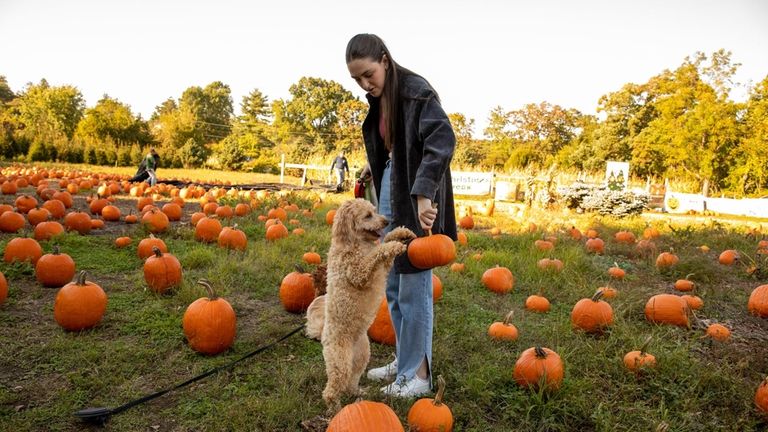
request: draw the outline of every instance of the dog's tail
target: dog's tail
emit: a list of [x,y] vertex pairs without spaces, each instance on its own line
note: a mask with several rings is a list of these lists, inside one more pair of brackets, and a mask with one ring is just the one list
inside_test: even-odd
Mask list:
[[325,314],[325,295],[322,295],[315,298],[308,308],[306,314],[307,320],[305,334],[312,339],[321,340],[321,336],[323,331]]

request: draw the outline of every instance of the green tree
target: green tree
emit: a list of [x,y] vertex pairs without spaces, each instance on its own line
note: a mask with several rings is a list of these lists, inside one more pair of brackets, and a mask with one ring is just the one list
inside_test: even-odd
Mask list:
[[734,167],[728,178],[729,185],[732,189],[744,194],[757,194],[762,196],[768,185],[768,75],[751,89],[749,98],[745,105],[743,127],[744,133],[742,139],[734,150],[733,155],[735,160]]
[[82,95],[76,87],[70,86],[51,87],[44,79],[37,85],[29,84],[19,96],[18,109],[19,120],[23,127],[23,135],[33,141],[55,142],[64,139],[68,140],[72,138],[79,122],[83,116],[85,105]]
[[503,167],[510,156],[514,142],[508,129],[510,121],[508,112],[507,114],[500,105],[491,110],[488,120],[488,126],[483,130],[484,135],[488,140],[488,150],[483,161],[483,165],[489,167]]
[[456,137],[456,147],[454,153],[453,162],[461,166],[477,167],[480,166],[486,154],[486,141],[473,139],[475,120],[467,118],[464,114],[458,113],[450,113],[448,116],[453,130]]
[[215,81],[202,88],[198,86],[189,87],[183,93],[179,101],[179,110],[187,111],[193,115],[197,137],[201,143],[212,143],[217,142],[227,137],[231,130],[231,122],[233,115],[233,103],[229,86],[219,81]]
[[6,76],[0,75],[0,109],[2,109],[3,105],[8,103],[13,100],[16,96],[8,84]]
[[292,85],[289,89],[291,100],[277,100],[273,103],[274,123],[277,138],[281,143],[281,147],[293,147],[292,156],[304,159],[309,155],[320,153],[324,155],[334,151],[337,137],[338,117],[338,111],[341,104],[354,99],[352,93],[342,87],[339,83],[318,78],[302,77],[298,83]]
[[511,111],[508,116],[512,129],[511,135],[514,140],[519,143],[521,148],[513,151],[515,161],[510,162],[510,166],[524,167],[532,163],[540,165],[549,165],[553,162],[555,154],[575,138],[581,113],[573,109],[565,109],[557,105],[552,105],[546,102],[538,104],[527,104],[522,109]]
[[83,118],[78,125],[76,133],[78,137],[87,142],[104,142],[113,143],[119,146],[134,144],[147,145],[151,141],[146,124],[131,112],[130,107],[105,94],[93,108],[87,109]]

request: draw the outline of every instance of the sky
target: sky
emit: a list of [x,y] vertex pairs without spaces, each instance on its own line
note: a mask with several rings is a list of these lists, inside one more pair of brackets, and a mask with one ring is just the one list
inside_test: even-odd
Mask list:
[[[475,120],[474,136],[481,137],[491,110],[498,106],[508,111],[544,101],[594,115],[600,97],[630,82],[643,83],[666,69],[673,70],[698,51],[709,54],[721,48],[732,52],[732,62],[741,64],[735,80],[744,84],[759,82],[768,75],[768,1],[764,0],[559,0],[382,0],[376,1],[322,0],[213,1],[181,0],[0,0],[0,70],[15,93],[44,78],[52,85],[76,85],[90,108],[106,93],[148,119],[157,105],[170,97],[178,99],[186,88],[221,81],[231,88],[235,111],[239,114],[242,97],[257,88],[271,100],[290,98],[289,87],[305,75],[336,81],[364,101],[364,93],[350,77],[344,61],[345,44],[356,33],[375,33],[383,38],[396,62],[424,76],[440,94],[445,112],[457,112]],[[731,93],[734,100],[745,100],[747,87],[738,87]]]

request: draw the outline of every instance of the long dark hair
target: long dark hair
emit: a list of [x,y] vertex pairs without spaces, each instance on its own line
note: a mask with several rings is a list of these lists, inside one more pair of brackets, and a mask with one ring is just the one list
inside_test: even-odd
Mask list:
[[387,116],[387,133],[385,139],[386,150],[391,151],[393,142],[399,130],[399,125],[401,98],[399,84],[401,76],[418,75],[396,63],[384,42],[381,38],[373,34],[358,34],[351,38],[346,49],[346,63],[360,59],[370,59],[380,64],[385,54],[389,62],[389,66],[386,71],[383,95],[385,102],[384,108]]

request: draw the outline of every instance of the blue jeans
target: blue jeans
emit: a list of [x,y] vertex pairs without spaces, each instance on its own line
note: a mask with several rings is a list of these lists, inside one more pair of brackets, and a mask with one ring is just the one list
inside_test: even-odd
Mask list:
[[[393,267],[388,276],[386,287],[386,296],[396,335],[396,352],[398,363],[398,380],[409,380],[414,377],[422,362],[426,359],[428,374],[431,381],[433,318],[433,300],[432,269],[416,273],[404,274],[398,274]],[[391,166],[388,160],[382,178],[378,212],[391,221],[385,230],[385,235],[397,226],[392,222],[391,193]]]

